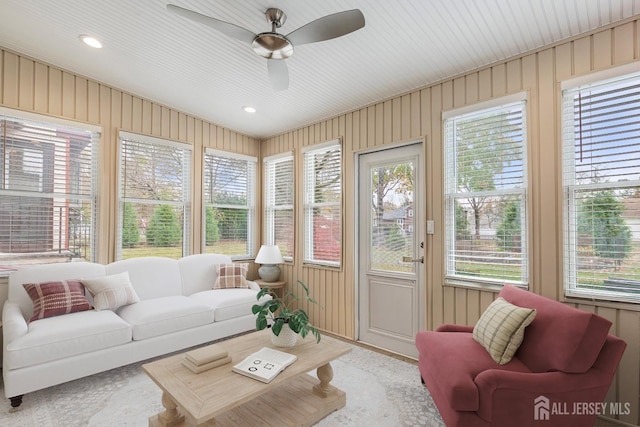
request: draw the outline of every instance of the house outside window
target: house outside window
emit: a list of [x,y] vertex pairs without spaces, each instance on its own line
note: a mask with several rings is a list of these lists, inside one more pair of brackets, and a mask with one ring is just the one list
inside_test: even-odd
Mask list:
[[189,246],[191,207],[191,169],[192,149],[190,145],[158,138],[124,132],[119,133],[119,198],[117,246],[117,259],[124,259],[145,256],[164,256],[177,259],[189,254]]
[[99,127],[4,108],[0,108],[0,222],[0,267],[10,269],[21,264],[64,262],[74,260],[95,261],[95,233],[97,213],[98,147],[101,131]]
[[446,283],[454,284],[488,286],[509,283],[520,286],[528,286],[528,263],[527,190],[526,156],[527,150],[526,93],[520,93],[443,113],[445,133],[445,183]]
[[256,228],[255,211],[255,188],[257,159],[254,157],[211,149],[207,149],[204,158],[203,190],[204,216],[204,252],[225,254],[234,259],[247,259],[254,257]]
[[337,267],[341,266],[342,248],[342,165],[341,145],[339,139],[322,144],[314,145],[303,150],[304,178],[304,242],[303,259],[305,263]]
[[294,180],[294,159],[292,151],[278,155],[264,158],[264,232],[265,244],[272,245],[278,245],[285,261],[292,261],[294,253],[294,195],[295,191]]
[[619,301],[640,302],[640,121],[640,74],[635,67],[620,67],[562,83],[563,104],[562,113],[564,208],[564,257],[565,293],[570,296]]

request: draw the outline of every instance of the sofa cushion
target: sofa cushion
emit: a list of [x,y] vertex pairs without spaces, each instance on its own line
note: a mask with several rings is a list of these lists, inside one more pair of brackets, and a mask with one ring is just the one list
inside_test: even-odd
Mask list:
[[534,372],[561,371],[572,373],[584,373],[592,367],[603,346],[612,322],[594,314],[571,307],[554,300],[506,284],[499,295],[513,304],[536,309],[536,319],[526,328],[526,336],[516,355],[524,363]]
[[195,254],[179,259],[178,263],[181,276],[183,295],[191,295],[195,293],[210,290],[215,282],[217,277],[215,266],[219,264],[232,264],[230,256],[218,254]]
[[24,288],[33,302],[33,314],[29,320],[32,321],[75,312],[90,310],[91,306],[85,295],[85,288],[78,280],[62,280],[50,282],[23,284]]
[[149,256],[145,257],[130,258],[114,262],[105,266],[106,275],[111,275],[126,272],[129,274],[130,280],[140,300],[150,299],[160,297],[182,295],[182,287],[180,271],[177,260],[164,257]]
[[28,333],[14,340],[5,347],[4,356],[6,369],[14,369],[26,367],[91,352],[124,344],[131,341],[131,327],[112,311],[99,311],[89,310],[45,319],[30,323]]
[[503,365],[496,364],[485,349],[474,339],[471,333],[461,332],[445,332],[423,331],[416,334],[416,344],[420,356],[419,361],[421,369],[440,374],[432,376],[449,404],[454,410],[463,411],[478,411],[480,398],[474,380],[477,375],[489,369],[496,369],[517,372],[531,372],[518,358],[513,358],[510,362]]
[[251,307],[256,303],[256,299],[257,291],[250,289],[217,289],[195,293],[189,297],[208,306],[214,310],[214,318],[216,322],[230,319],[247,315],[252,315]]
[[87,262],[72,262],[68,263],[63,263],[43,264],[26,266],[15,271],[9,275],[8,300],[17,303],[24,314],[27,320],[33,315],[33,303],[22,285],[26,283],[35,283],[64,280],[77,280],[85,278],[101,277],[105,275],[105,268],[102,264]]
[[525,329],[534,319],[536,314],[535,310],[516,306],[499,297],[488,306],[475,326],[473,330],[473,338],[487,350],[494,361],[502,365],[510,361],[522,342],[525,333]]
[[249,287],[246,280],[246,275],[248,271],[248,263],[233,263],[229,264],[224,264],[216,265],[216,269],[217,277],[215,282],[212,289],[248,288]]
[[93,279],[85,279],[82,281],[89,290],[93,298],[95,310],[114,310],[122,306],[138,302],[139,298],[132,286],[127,272]]
[[208,324],[214,322],[214,312],[210,307],[184,296],[170,296],[141,301],[137,303],[122,307],[117,312],[119,316],[132,326],[133,340],[143,340],[157,336]]

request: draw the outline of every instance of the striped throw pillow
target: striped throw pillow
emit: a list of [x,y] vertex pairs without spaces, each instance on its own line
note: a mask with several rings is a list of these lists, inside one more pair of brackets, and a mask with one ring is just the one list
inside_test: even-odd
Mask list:
[[212,289],[246,288],[249,287],[246,279],[246,275],[248,271],[248,263],[235,263],[231,264],[222,264],[216,265],[217,278]]
[[84,279],[82,282],[89,290],[93,297],[94,303],[95,310],[115,310],[120,307],[141,301],[140,300],[131,283],[128,272],[92,279]]
[[90,310],[91,306],[85,295],[85,289],[81,282],[74,280],[50,281],[49,282],[24,284],[23,286],[33,303],[33,315],[29,320],[33,321],[75,312]]
[[473,329],[473,338],[485,348],[489,353],[492,359],[499,364],[504,365],[510,361],[523,341],[525,329],[534,319],[536,315],[536,309],[523,308],[516,306],[499,297],[489,305]]

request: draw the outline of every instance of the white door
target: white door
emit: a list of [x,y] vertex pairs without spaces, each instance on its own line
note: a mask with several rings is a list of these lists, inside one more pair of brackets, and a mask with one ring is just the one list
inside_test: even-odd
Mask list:
[[425,204],[422,186],[423,179],[422,143],[417,143],[360,155],[358,159],[358,244],[358,337],[360,341],[401,354],[418,357],[414,342],[415,335],[423,326],[425,298],[424,285],[424,242]]

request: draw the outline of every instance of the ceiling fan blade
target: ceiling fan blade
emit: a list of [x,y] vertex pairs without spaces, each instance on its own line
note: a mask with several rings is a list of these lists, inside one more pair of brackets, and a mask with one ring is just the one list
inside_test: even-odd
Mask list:
[[228,36],[236,39],[250,45],[253,41],[256,35],[250,31],[242,27],[201,14],[172,4],[168,4],[167,9],[168,11],[202,24],[206,25]]
[[269,79],[274,90],[279,91],[286,90],[289,85],[289,77],[288,68],[286,64],[285,60],[277,59],[268,59],[267,63]]
[[309,23],[293,31],[286,36],[294,46],[328,40],[348,34],[365,26],[365,19],[361,11],[357,9],[354,9],[325,16]]

